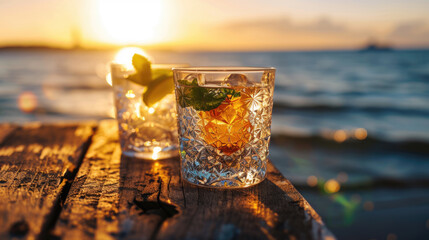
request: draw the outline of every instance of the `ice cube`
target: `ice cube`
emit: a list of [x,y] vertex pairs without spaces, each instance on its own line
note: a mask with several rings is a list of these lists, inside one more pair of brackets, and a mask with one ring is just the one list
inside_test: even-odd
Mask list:
[[198,74],[192,73],[193,74],[189,74],[183,79],[186,80],[189,82],[191,82],[195,79],[198,79]]
[[185,80],[189,83],[191,83],[196,79],[199,86],[201,86],[205,84],[204,77],[202,74],[199,74],[193,73],[188,75],[183,79]]
[[229,86],[250,86],[251,84],[251,83],[245,75],[241,74],[231,74],[225,78],[225,83]]

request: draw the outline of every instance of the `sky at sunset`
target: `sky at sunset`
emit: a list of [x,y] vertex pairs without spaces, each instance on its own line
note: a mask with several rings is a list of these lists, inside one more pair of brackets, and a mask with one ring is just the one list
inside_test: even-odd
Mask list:
[[358,48],[370,40],[391,44],[399,48],[429,48],[429,0],[386,0],[374,1],[332,0],[328,1],[312,0],[303,1],[293,0],[179,0],[159,0],[155,1],[133,0],[16,0],[10,1],[0,0],[0,46],[21,45],[45,45],[63,47],[71,47],[75,39],[79,39],[83,47],[100,47],[112,45],[139,45],[170,49],[189,50],[302,50],[325,49],[349,49]]

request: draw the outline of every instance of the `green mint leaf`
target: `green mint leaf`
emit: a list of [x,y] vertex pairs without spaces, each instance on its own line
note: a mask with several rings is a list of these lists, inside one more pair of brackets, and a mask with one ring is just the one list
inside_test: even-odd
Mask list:
[[178,81],[180,85],[189,86],[193,86],[198,87],[198,83],[196,78],[193,78],[191,82],[190,82],[187,80],[178,80]]
[[192,107],[198,111],[208,111],[212,110],[216,108],[224,101],[228,98],[239,97],[241,93],[234,90],[235,89],[225,88],[209,88],[199,87],[198,84],[197,79],[194,78],[191,82],[184,80],[179,80],[178,83],[183,86],[187,86],[180,90],[178,95],[179,103],[180,107]]

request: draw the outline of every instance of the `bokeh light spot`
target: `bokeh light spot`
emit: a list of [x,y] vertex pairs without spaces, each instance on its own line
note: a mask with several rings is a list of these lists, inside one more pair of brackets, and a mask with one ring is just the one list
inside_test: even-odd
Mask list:
[[37,97],[34,93],[30,92],[22,92],[18,97],[18,106],[20,110],[26,113],[30,113],[34,111],[36,108],[38,104]]
[[335,179],[331,179],[327,181],[324,186],[325,191],[329,193],[334,193],[339,191],[340,189],[340,184]]
[[318,181],[317,177],[315,176],[309,176],[307,179],[307,184],[311,187],[315,187],[317,185]]
[[344,142],[347,138],[347,134],[345,130],[337,130],[336,132],[335,130],[334,137],[333,135],[335,141],[340,143]]
[[367,138],[367,133],[366,129],[362,128],[357,128],[354,133],[356,139],[361,140],[363,140]]
[[131,99],[135,98],[135,94],[134,94],[133,90],[128,90],[126,94],[126,97],[130,99]]

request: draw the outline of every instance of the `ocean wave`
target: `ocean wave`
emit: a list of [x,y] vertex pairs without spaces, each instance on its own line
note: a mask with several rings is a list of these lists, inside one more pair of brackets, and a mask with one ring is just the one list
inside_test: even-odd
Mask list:
[[100,84],[94,85],[96,84],[91,84],[77,83],[79,84],[65,83],[58,84],[52,83],[54,84],[44,84],[43,87],[60,91],[88,91],[95,90],[93,91],[102,90],[110,90],[112,87],[106,84]]
[[381,113],[386,112],[398,114],[415,115],[429,117],[429,110],[425,109],[417,108],[406,108],[395,106],[361,106],[345,105],[323,104],[316,104],[318,103],[309,104],[295,105],[290,103],[282,102],[275,101],[273,105],[274,109],[272,110],[275,112],[280,112],[286,110],[308,111],[311,112],[358,112],[377,113]]
[[351,138],[349,138],[344,141],[339,142],[329,138],[324,137],[320,135],[310,135],[308,136],[288,134],[283,132],[273,132],[271,138],[271,142],[278,145],[290,145],[290,143],[299,144],[312,144],[324,148],[337,148],[339,147],[346,150],[356,149],[359,151],[366,151],[370,150],[372,151],[383,152],[387,151],[392,152],[404,152],[420,154],[429,154],[429,141],[413,140],[387,141],[389,140],[368,136],[362,140]]
[[[349,183],[341,183],[341,191],[354,190],[358,190],[380,188],[429,188],[429,178],[416,178],[412,179],[408,178],[374,178],[364,181],[357,181]],[[300,180],[294,181],[292,180],[295,187],[299,189],[313,190],[317,190],[317,188],[312,187],[308,185],[306,181],[298,181]]]

